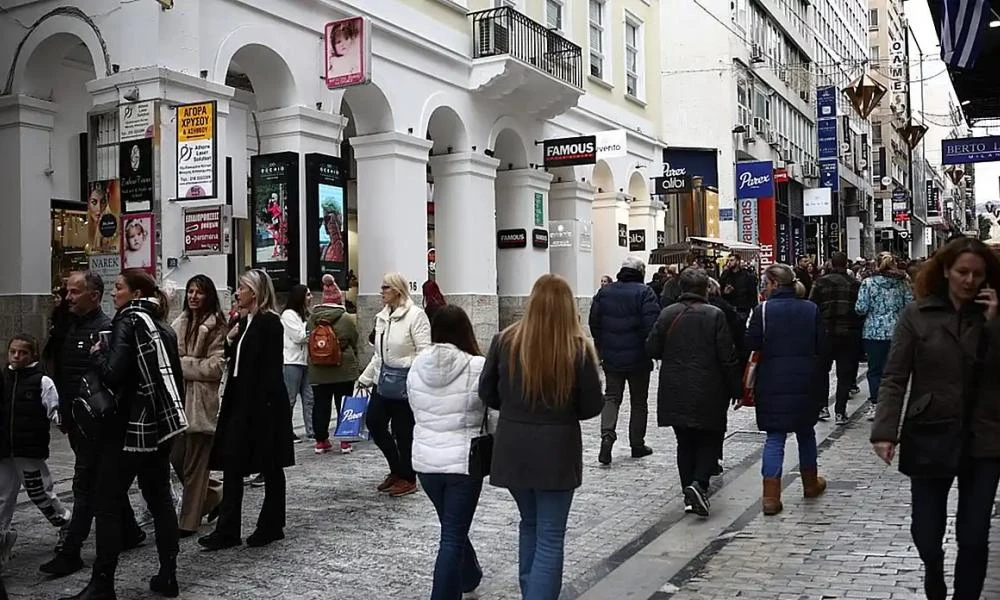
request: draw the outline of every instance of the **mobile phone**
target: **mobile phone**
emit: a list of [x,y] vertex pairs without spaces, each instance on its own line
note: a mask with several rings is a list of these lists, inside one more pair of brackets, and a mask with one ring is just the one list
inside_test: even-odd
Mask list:
[[111,333],[113,333],[109,330],[98,331],[98,338],[102,346],[106,348],[110,346]]

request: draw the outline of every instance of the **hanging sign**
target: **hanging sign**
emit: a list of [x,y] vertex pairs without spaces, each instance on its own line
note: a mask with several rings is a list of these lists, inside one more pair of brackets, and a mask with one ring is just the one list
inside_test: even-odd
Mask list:
[[942,165],[953,165],[971,163],[1000,161],[1000,136],[989,136],[987,137],[976,137],[942,140]]
[[803,191],[803,216],[807,217],[814,216],[831,216],[833,211],[832,204],[832,190],[828,187],[822,187],[820,188],[808,188]]
[[773,176],[773,163],[769,161],[748,161],[736,163],[736,194],[738,199],[751,198],[773,197],[774,193]]
[[596,164],[597,148],[596,136],[591,135],[547,140],[543,141],[543,159],[545,168]]
[[216,144],[217,114],[215,101],[176,106],[177,155],[177,199],[208,199],[217,197],[217,148]]
[[506,249],[523,248],[527,247],[527,233],[525,229],[506,229],[497,231],[497,247],[500,249]]
[[372,60],[370,26],[368,19],[358,16],[327,23],[324,28],[324,46],[325,68],[324,78],[328,89],[338,89],[370,82]]

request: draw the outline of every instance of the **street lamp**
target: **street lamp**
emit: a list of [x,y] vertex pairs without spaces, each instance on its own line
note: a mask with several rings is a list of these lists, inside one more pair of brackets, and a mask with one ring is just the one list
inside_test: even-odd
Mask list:
[[896,129],[910,150],[914,149],[920,142],[929,129],[925,125],[918,123],[911,118],[910,121],[905,125]]
[[867,119],[888,91],[886,87],[876,81],[868,74],[864,73],[841,91],[849,98],[851,105],[859,116],[864,119]]

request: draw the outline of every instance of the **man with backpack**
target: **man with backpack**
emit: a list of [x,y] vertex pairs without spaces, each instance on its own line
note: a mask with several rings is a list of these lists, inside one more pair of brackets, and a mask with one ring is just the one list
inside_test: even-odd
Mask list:
[[[351,395],[360,372],[358,359],[359,337],[355,315],[349,314],[343,304],[343,294],[331,274],[325,274],[322,279],[322,304],[313,308],[307,323],[307,330],[309,338],[308,377],[314,393],[313,426],[315,437],[315,452],[323,455],[332,449],[330,439],[330,424],[334,401],[337,409],[338,420],[343,397]],[[340,443],[341,453],[349,453],[352,449],[351,444],[345,441]]]

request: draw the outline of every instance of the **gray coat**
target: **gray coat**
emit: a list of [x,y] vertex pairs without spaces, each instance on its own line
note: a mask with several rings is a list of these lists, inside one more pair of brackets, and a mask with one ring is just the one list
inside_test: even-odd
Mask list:
[[495,437],[490,482],[494,486],[513,489],[570,490],[578,488],[582,483],[582,446],[580,421],[597,417],[603,408],[603,398],[597,365],[589,352],[581,352],[577,365],[576,383],[571,400],[563,410],[548,409],[541,403],[533,404],[522,393],[520,367],[510,364],[507,344],[501,341],[501,334],[494,337],[480,378],[479,395],[489,407],[500,411]]

